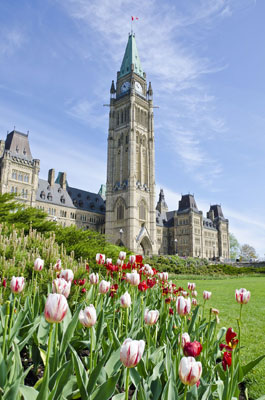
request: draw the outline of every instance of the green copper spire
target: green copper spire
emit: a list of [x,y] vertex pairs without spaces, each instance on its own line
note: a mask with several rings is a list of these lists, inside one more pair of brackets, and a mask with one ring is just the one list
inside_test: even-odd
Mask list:
[[144,78],[140,60],[138,53],[138,51],[136,46],[135,35],[130,33],[124,56],[120,70],[120,74],[119,77],[122,77],[126,75],[131,72],[131,66],[133,63],[134,67],[134,72],[143,78]]

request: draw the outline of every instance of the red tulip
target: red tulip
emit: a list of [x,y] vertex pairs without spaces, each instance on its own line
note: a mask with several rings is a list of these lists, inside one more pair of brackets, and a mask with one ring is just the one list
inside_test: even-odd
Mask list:
[[199,356],[202,350],[202,346],[200,342],[196,341],[192,342],[187,342],[184,347],[183,349],[185,356],[188,356],[195,357]]
[[148,288],[148,287],[146,283],[146,281],[141,281],[143,282],[140,282],[138,286],[138,290],[144,292],[142,291],[146,291]]
[[228,352],[224,352],[223,356],[222,365],[225,372],[227,368],[227,366],[230,367],[232,363],[232,353]]

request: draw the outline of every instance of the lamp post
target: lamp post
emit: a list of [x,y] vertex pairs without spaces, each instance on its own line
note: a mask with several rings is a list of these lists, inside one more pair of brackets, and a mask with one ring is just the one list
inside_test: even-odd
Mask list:
[[124,232],[122,228],[119,230],[120,236],[120,247],[123,243],[122,240],[122,236]]
[[213,259],[215,262],[215,245],[213,245]]
[[176,239],[174,240],[175,244],[175,250],[176,256],[178,254],[177,249],[177,244],[178,240]]

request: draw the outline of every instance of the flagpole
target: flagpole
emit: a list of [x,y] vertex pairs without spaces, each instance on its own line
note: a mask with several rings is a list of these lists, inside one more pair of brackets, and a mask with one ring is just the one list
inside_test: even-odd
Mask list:
[[133,34],[132,25],[133,21],[133,17],[131,17],[131,36]]

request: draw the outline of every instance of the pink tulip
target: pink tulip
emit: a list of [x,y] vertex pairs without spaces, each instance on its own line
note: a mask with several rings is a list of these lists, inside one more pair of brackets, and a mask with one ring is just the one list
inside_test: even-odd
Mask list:
[[66,314],[68,310],[68,304],[65,296],[61,294],[49,294],[47,299],[46,301],[44,313],[45,319],[50,323],[58,323],[62,321],[66,315]]
[[134,255],[130,255],[129,258],[129,262],[131,265],[135,263],[136,260],[136,256]]
[[96,253],[96,260],[97,264],[102,265],[105,263],[105,255],[103,254],[98,253],[97,255]]
[[177,297],[176,305],[177,311],[180,316],[183,316],[189,314],[191,310],[191,303],[190,298],[185,299],[183,296],[178,296],[180,297]]
[[126,256],[126,252],[122,251],[120,251],[119,255],[119,259],[123,261],[125,260]]
[[15,293],[19,293],[23,291],[25,283],[24,277],[15,277],[13,276],[11,280],[10,287],[12,292]]
[[69,281],[68,283],[65,279],[61,278],[56,278],[58,279],[53,280],[52,285],[52,289],[53,293],[61,294],[68,298],[68,297],[70,293],[71,286],[71,282]]
[[104,280],[102,280],[99,285],[99,293],[104,294],[105,294],[109,291],[110,287],[110,282],[108,282]]
[[55,271],[61,271],[62,267],[61,259],[58,259],[54,265],[53,268]]
[[131,368],[136,366],[140,361],[143,355],[144,350],[145,346],[145,342],[142,340],[133,340],[129,338],[127,338],[123,343],[120,350],[120,359],[124,366],[128,368]]
[[181,347],[184,348],[185,344],[190,342],[190,337],[188,333],[186,332],[182,334],[181,339]]
[[74,274],[72,270],[70,269],[65,269],[67,270],[62,270],[60,274],[60,278],[62,278],[66,280],[68,282],[72,282],[72,281],[74,278]]
[[80,311],[79,316],[79,320],[82,325],[89,328],[95,325],[97,319],[95,306],[91,304],[88,306],[83,310]]
[[191,290],[195,290],[196,286],[196,285],[197,284],[193,283],[188,282],[188,290],[193,291]]
[[131,298],[130,294],[126,291],[120,298],[121,307],[124,308],[129,308],[131,305]]
[[236,288],[235,293],[235,298],[238,303],[243,304],[247,304],[249,302],[251,294],[249,290],[248,292],[245,288],[242,288],[238,290]]
[[179,375],[180,379],[184,385],[187,385],[192,386],[198,382],[201,376],[202,370],[202,366],[201,362],[197,362],[194,357],[183,357],[180,362],[179,367]]
[[42,258],[37,258],[34,262],[34,270],[37,271],[41,271],[43,269],[44,265],[44,260],[40,259]]
[[89,279],[91,284],[95,285],[98,284],[99,280],[99,277],[98,273],[93,273],[89,275]]
[[147,309],[145,310],[144,319],[146,324],[149,325],[154,325],[157,321],[159,317],[159,311],[157,310],[151,310]]
[[133,273],[126,273],[126,278],[127,282],[131,284],[133,286],[138,286],[140,282],[140,275],[135,271],[131,272]]
[[203,299],[205,300],[209,300],[212,294],[212,293],[208,291],[204,291],[203,294]]

